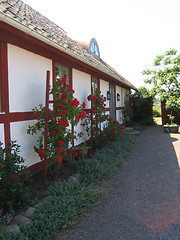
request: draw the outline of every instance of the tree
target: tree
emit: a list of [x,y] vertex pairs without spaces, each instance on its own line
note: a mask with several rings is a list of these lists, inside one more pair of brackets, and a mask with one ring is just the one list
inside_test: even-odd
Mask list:
[[153,84],[153,88],[152,88],[151,92],[153,96],[157,95],[160,96],[161,100],[165,100],[166,101],[165,105],[166,109],[174,110],[176,111],[180,109],[180,55],[178,55],[176,50],[172,49],[171,49],[167,51],[162,55],[159,55],[155,57],[154,64],[155,68],[156,69],[152,70],[147,69],[142,71],[142,74],[148,76],[148,78],[144,80],[146,82],[144,83]]

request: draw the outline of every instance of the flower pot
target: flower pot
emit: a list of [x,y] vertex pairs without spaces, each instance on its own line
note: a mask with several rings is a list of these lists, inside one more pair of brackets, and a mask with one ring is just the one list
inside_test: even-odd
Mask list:
[[81,149],[77,149],[78,155],[78,156],[82,158],[86,158],[88,154],[88,148],[85,148]]
[[164,132],[167,133],[178,133],[178,130],[179,126],[164,126]]

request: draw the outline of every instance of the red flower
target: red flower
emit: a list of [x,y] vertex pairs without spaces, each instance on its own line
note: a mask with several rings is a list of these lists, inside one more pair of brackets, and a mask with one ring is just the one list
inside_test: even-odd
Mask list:
[[75,98],[69,103],[72,105],[77,107],[79,105],[79,101]]
[[110,120],[110,123],[113,119],[111,116],[109,120]]
[[40,130],[40,126],[38,122],[37,125],[37,129]]
[[86,116],[86,112],[84,110],[81,115],[81,119],[84,119]]
[[90,95],[86,98],[89,100],[91,100],[91,95]]
[[124,135],[123,134],[123,131],[121,131],[120,136]]
[[56,124],[56,119],[55,119],[51,122],[54,124]]
[[104,97],[105,102],[106,101],[106,97]]
[[61,107],[64,109],[67,109],[65,104],[64,103]]
[[98,99],[98,102],[101,102],[101,99]]
[[72,154],[69,154],[69,158],[72,159]]
[[52,137],[53,136],[57,135],[56,134],[56,133],[53,129],[51,132]]
[[62,157],[58,157],[57,160],[58,163],[61,163],[63,159]]
[[76,148],[74,148],[73,151],[74,154],[76,152]]
[[87,103],[83,102],[82,107],[84,110],[86,108],[86,104]]
[[61,114],[62,116],[66,116],[67,111],[66,110],[62,110]]
[[63,78],[62,76],[62,80],[65,84],[66,80],[66,77],[65,74]]
[[97,97],[98,96],[93,96],[93,100],[96,101]]
[[122,127],[123,131],[125,127],[123,125]]
[[63,154],[66,154],[66,150],[64,150]]
[[59,146],[63,146],[64,144],[64,142],[63,141],[59,141]]
[[75,154],[77,158],[78,154],[78,153],[76,152]]
[[95,120],[98,120],[98,116],[95,116]]
[[93,110],[94,113],[96,113],[96,110]]
[[72,91],[72,88],[67,84],[65,85],[69,91]]
[[59,147],[57,151],[58,153],[62,153],[63,149]]
[[62,85],[62,81],[58,78],[57,80],[60,84],[61,85]]
[[56,108],[60,108],[62,106],[60,104],[56,104]]
[[116,131],[112,130],[112,134],[115,134],[115,132]]
[[112,136],[108,138],[110,139],[108,140],[112,140]]
[[39,151],[39,157],[42,158],[44,157],[44,152],[41,148]]
[[61,98],[62,99],[68,99],[67,95],[65,94],[67,93],[62,93]]
[[116,119],[113,124],[115,125],[117,123],[117,119]]

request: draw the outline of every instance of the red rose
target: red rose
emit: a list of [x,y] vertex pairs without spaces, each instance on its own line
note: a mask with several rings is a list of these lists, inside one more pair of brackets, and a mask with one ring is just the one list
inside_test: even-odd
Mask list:
[[104,97],[105,102],[106,101],[106,97]]
[[121,131],[120,136],[124,135],[123,134],[123,131]]
[[56,108],[60,108],[62,106],[60,104],[56,104]]
[[51,132],[52,137],[53,136],[57,135],[56,134],[56,133],[53,129]]
[[67,111],[66,110],[62,110],[61,114],[62,116],[66,116]]
[[64,150],[63,154],[66,154],[66,150]]
[[72,154],[69,154],[69,158],[72,159]]
[[95,116],[95,120],[98,120],[98,116]]
[[64,144],[64,142],[63,141],[59,141],[59,146],[63,146]]
[[51,122],[54,124],[56,124],[56,119],[55,119]]
[[75,98],[69,103],[72,105],[77,107],[79,105],[79,101]]
[[60,84],[61,85],[62,85],[62,81],[58,78],[57,80]]
[[57,160],[58,163],[61,163],[63,159],[62,157],[58,157]]
[[62,93],[61,98],[62,99],[68,99],[67,95],[65,94],[67,93]]
[[42,158],[44,157],[44,152],[41,148],[39,151],[39,157]]
[[74,154],[76,152],[76,148],[74,148],[73,151]]
[[111,116],[109,120],[110,120],[110,123],[113,119]]
[[83,102],[82,107],[84,110],[86,108],[86,104],[87,103]]
[[101,102],[101,99],[98,99],[98,102]]
[[40,126],[38,122],[37,125],[37,129],[40,130]]
[[97,97],[98,96],[93,96],[93,100],[96,101]]
[[84,110],[81,115],[81,119],[84,119],[86,116],[86,112]]
[[110,139],[108,140],[112,140],[112,136],[108,138]]
[[66,76],[62,77],[62,80],[65,84],[66,80],[66,77],[64,77]]
[[113,124],[115,125],[117,123],[117,119],[116,119]]
[[91,95],[90,95],[86,98],[89,100],[91,100]]
[[93,110],[94,113],[96,113],[96,110]]
[[78,154],[78,153],[76,152],[75,154],[77,158]]
[[59,147],[57,151],[58,153],[62,153],[63,149]]

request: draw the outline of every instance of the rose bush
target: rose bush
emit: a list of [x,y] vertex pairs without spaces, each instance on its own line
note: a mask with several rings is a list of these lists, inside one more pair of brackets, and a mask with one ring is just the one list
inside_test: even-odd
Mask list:
[[[72,131],[72,127],[76,126],[80,120],[85,118],[86,113],[83,109],[85,108],[85,101],[81,106],[77,98],[73,97],[74,90],[66,83],[66,77],[64,76],[62,80],[58,79],[55,82],[50,94],[53,94],[54,97],[53,110],[49,109],[47,113],[46,110],[42,105],[33,109],[34,113],[38,116],[37,118],[38,122],[34,125],[29,127],[27,131],[28,134],[35,134],[40,131],[41,134],[37,142],[37,146],[33,147],[38,154],[42,161],[47,157],[49,164],[49,170],[51,164],[56,163],[56,171],[61,165],[63,160],[70,160],[77,156],[76,149],[72,147],[73,145],[73,140],[78,138],[82,136],[82,133]],[[45,125],[45,120],[48,119],[48,129],[47,146],[47,150],[44,145]]]
[[103,143],[104,145],[104,141],[115,140],[119,134],[120,135],[122,136],[124,127],[116,120],[118,119],[114,119],[107,114],[106,111],[106,106],[105,101],[106,103],[106,97],[104,97],[98,89],[96,89],[93,96],[89,95],[87,98],[92,104],[92,113],[86,115],[86,117],[82,125],[83,126],[85,127],[88,134],[90,137],[91,131],[91,120],[92,122],[92,131],[93,143],[97,146],[101,145]]

